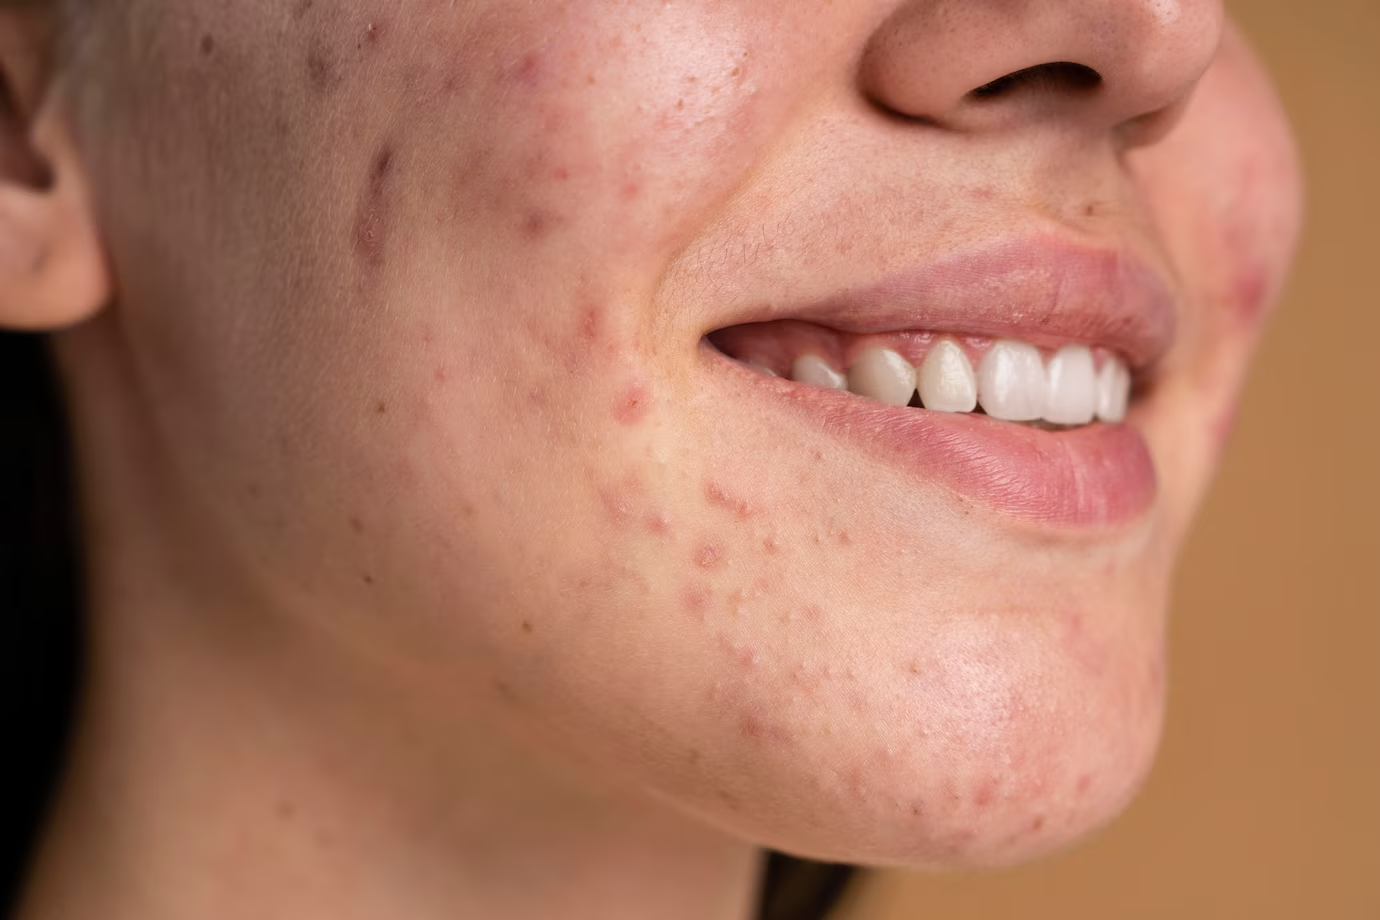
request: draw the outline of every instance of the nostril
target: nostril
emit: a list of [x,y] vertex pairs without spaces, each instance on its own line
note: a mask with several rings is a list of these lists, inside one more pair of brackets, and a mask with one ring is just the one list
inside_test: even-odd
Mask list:
[[1097,88],[1102,82],[1102,77],[1097,71],[1087,66],[1071,62],[1052,62],[1022,69],[1005,75],[972,90],[969,95],[976,99],[990,99],[1009,94],[1018,90],[1085,93]]

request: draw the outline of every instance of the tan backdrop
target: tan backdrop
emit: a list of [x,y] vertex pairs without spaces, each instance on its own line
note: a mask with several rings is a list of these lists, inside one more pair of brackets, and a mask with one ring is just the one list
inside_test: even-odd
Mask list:
[[1182,565],[1172,630],[1172,692],[1167,733],[1157,769],[1140,799],[1112,829],[1074,852],[1022,870],[960,877],[883,874],[856,895],[847,920],[993,920],[997,918],[1380,920],[1380,484],[1380,34],[1380,0],[1239,0],[1230,7],[1272,68],[1298,131],[1309,175],[1309,218],[1296,275],[1258,361],[1225,466]]

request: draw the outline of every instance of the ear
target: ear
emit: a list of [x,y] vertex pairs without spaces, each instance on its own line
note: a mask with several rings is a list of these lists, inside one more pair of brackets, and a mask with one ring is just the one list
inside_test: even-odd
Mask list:
[[111,297],[111,279],[86,186],[86,177],[60,81],[52,76],[46,48],[50,32],[30,14],[0,12],[0,329],[53,330],[79,323],[98,312]]

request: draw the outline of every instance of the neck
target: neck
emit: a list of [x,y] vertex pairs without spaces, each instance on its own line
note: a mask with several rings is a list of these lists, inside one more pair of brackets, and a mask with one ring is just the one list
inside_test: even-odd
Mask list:
[[576,768],[553,765],[483,710],[428,698],[379,673],[361,679],[362,664],[344,661],[344,652],[304,654],[291,636],[187,635],[223,619],[200,608],[153,612],[108,600],[97,604],[87,699],[69,775],[20,920],[138,917],[142,920],[289,916],[453,918],[457,917],[744,918],[749,916],[757,875],[756,852],[649,800],[594,783]]

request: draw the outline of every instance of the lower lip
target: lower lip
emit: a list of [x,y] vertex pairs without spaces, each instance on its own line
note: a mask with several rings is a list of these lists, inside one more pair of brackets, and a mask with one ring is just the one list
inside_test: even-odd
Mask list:
[[753,371],[707,345],[713,356],[759,394],[767,392],[819,432],[845,442],[858,451],[918,479],[947,486],[974,503],[1004,515],[1042,525],[1074,528],[1123,527],[1143,517],[1154,504],[1157,488],[1155,469],[1145,438],[1130,424],[1095,424],[1065,431],[1047,431],[970,414],[946,413],[891,406],[842,391],[802,385]]

